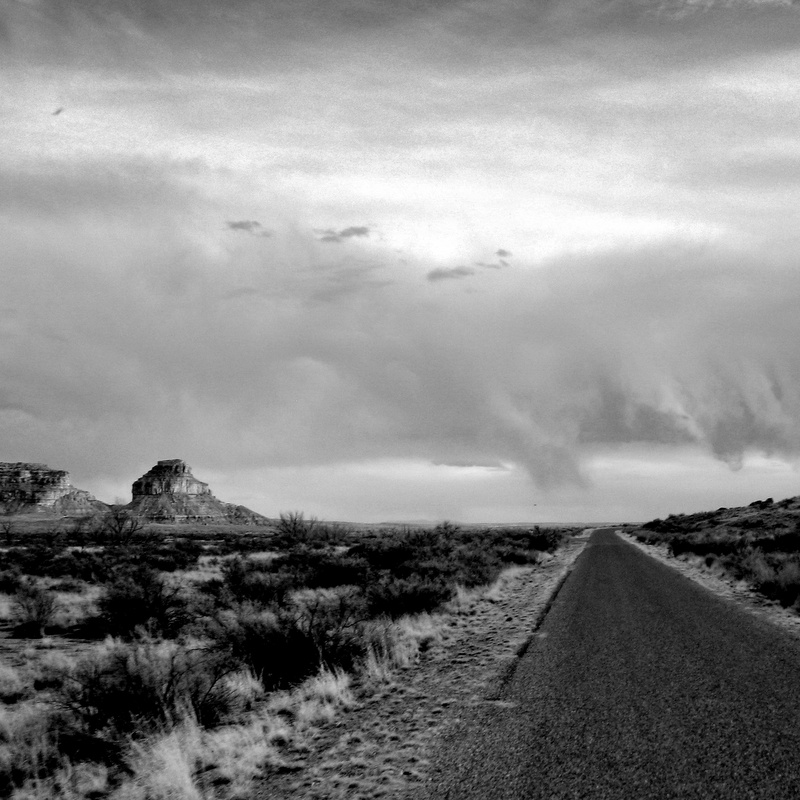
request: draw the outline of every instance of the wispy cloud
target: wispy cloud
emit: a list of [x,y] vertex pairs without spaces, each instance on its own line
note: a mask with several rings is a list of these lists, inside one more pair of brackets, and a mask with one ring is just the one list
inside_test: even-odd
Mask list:
[[435,268],[427,273],[427,280],[434,282],[455,279],[462,279],[474,275],[474,269],[464,266],[458,266],[453,268]]
[[242,220],[238,221],[227,221],[226,225],[229,230],[247,233],[253,235],[267,238],[272,236],[273,232],[263,227],[260,222],[253,220]]
[[369,236],[371,231],[370,227],[366,226],[351,226],[337,231],[333,229],[323,229],[314,231],[318,234],[319,241],[331,243],[338,243],[347,239],[365,237]]

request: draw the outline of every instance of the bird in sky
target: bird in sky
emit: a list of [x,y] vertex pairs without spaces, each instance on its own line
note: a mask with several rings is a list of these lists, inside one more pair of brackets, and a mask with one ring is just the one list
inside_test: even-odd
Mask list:
[[59,107],[51,114],[54,116],[61,114],[64,110],[64,108],[63,107]]

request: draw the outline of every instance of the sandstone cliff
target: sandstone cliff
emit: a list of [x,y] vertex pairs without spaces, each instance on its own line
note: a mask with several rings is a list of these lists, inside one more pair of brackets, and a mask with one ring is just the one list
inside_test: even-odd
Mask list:
[[94,498],[90,493],[76,488],[70,483],[68,471],[51,469],[43,464],[16,462],[0,462],[0,510],[7,513],[20,513],[33,512],[72,515],[87,515],[107,511],[108,506]]
[[128,507],[138,518],[156,522],[228,522],[257,524],[266,523],[267,519],[244,507],[219,501],[211,492],[207,484],[193,477],[190,466],[180,459],[161,460],[132,485],[132,500]]
[[205,495],[212,496],[207,484],[199,481],[192,475],[190,467],[181,459],[160,460],[154,467],[133,483],[132,488],[133,497],[166,495],[187,495],[199,497]]

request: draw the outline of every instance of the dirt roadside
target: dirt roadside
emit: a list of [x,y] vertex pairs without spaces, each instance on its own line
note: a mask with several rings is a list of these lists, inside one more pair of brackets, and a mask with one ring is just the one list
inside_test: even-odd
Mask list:
[[416,665],[398,671],[380,687],[357,691],[358,703],[317,732],[308,749],[289,771],[272,776],[254,796],[263,800],[361,800],[384,797],[410,797],[425,778],[430,753],[437,738],[457,720],[464,709],[485,702],[499,678],[508,669],[530,637],[550,599],[585,546],[589,531],[568,541],[556,555],[534,568],[515,568],[507,571],[496,585],[453,603],[451,610],[436,617],[437,635]]
[[712,592],[733,602],[765,622],[779,627],[800,639],[800,617],[795,612],[782,608],[777,602],[769,600],[752,589],[747,582],[735,579],[729,576],[718,566],[707,567],[700,556],[688,555],[677,557],[669,555],[666,545],[652,545],[639,542],[632,534],[617,529],[616,534],[621,538]]

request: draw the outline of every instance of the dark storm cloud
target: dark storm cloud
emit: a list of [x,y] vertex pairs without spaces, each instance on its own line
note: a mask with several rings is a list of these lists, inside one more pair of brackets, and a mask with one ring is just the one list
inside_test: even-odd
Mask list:
[[226,225],[230,230],[243,232],[258,236],[267,238],[273,235],[273,232],[264,228],[260,222],[253,220],[243,220],[239,221],[227,221]]
[[578,439],[582,444],[615,442],[613,443],[647,442],[658,444],[686,444],[694,441],[686,429],[687,416],[677,417],[646,404],[625,392],[621,387],[608,384],[604,376],[598,376],[594,401],[588,406],[580,424]]
[[455,279],[462,279],[474,275],[474,269],[464,266],[459,266],[452,268],[437,268],[432,270],[427,273],[427,280],[434,282]]
[[351,226],[337,231],[333,229],[316,230],[319,241],[330,243],[338,243],[351,238],[369,237],[371,231],[369,226]]
[[[800,454],[799,274],[783,261],[706,247],[691,248],[674,241],[636,250],[620,248],[601,256],[557,259],[535,270],[504,271],[480,293],[436,293],[422,302],[418,284],[391,285],[376,266],[299,268],[300,250],[265,276],[261,262],[243,263],[238,255],[207,248],[183,212],[166,203],[140,224],[108,241],[97,236],[94,217],[81,210],[38,218],[38,239],[11,241],[8,226],[0,225],[7,242],[3,263],[4,300],[19,312],[6,325],[0,357],[5,405],[15,413],[0,412],[0,429],[11,447],[56,440],[58,459],[73,465],[89,440],[93,457],[153,460],[153,448],[172,446],[188,459],[213,458],[215,463],[291,465],[335,463],[340,458],[425,458],[446,464],[519,464],[540,487],[581,482],[583,448],[633,443],[698,444],[735,467],[747,451]],[[427,272],[445,280],[473,274],[465,267]],[[208,434],[186,454],[183,449],[199,428]],[[132,189],[120,178],[120,193]]]

